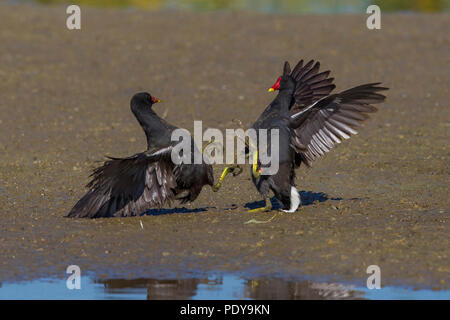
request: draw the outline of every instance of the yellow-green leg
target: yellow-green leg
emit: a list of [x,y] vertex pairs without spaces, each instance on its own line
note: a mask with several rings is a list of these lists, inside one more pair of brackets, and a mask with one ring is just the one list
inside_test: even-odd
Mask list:
[[228,174],[228,173],[232,173],[234,177],[235,176],[239,175],[243,170],[241,166],[239,165],[231,165],[233,166],[229,166],[225,167],[222,173],[218,183],[213,186],[212,189],[215,192],[217,192],[221,187],[225,178]]
[[249,210],[247,211],[251,213],[260,212],[267,212],[272,210],[272,205],[270,199],[266,198],[264,199],[265,203],[265,206],[263,207],[253,209]]
[[209,140],[202,148],[201,154],[202,153],[203,155],[205,151],[208,146],[212,144],[220,144],[214,141],[216,140],[213,138]]
[[255,179],[258,179],[260,176],[262,171],[261,167],[259,170],[258,167],[258,152],[256,149],[253,154],[253,161],[252,170],[252,174]]

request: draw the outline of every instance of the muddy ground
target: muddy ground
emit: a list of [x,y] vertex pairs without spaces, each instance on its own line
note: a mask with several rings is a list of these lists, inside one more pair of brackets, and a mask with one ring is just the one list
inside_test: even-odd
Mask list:
[[[293,16],[235,13],[140,12],[136,10],[110,10],[82,8],[82,31],[68,31],[65,26],[65,8],[0,4],[0,282],[51,276],[64,276],[67,265],[75,264],[99,278],[179,278],[207,272],[234,272],[253,277],[261,276],[293,278],[316,277],[365,284],[367,266],[374,264],[381,266],[382,285],[406,285],[444,289],[450,288],[449,163],[448,159],[449,117],[450,20],[448,15],[383,15],[381,30],[371,31],[365,27],[366,16]],[[321,60],[323,69],[331,69],[338,91],[365,82],[381,81],[390,88],[387,100],[367,123],[359,135],[340,145],[309,169],[297,170],[297,181],[305,205],[296,213],[248,213],[245,205],[255,206],[260,199],[249,178],[248,170],[238,177],[228,180],[219,194],[206,187],[194,204],[139,217],[90,220],[76,220],[63,217],[84,192],[90,171],[104,155],[125,156],[144,150],[146,144],[144,135],[129,109],[129,98],[137,91],[146,90],[163,100],[155,109],[169,121],[192,130],[194,120],[203,120],[204,128],[233,128],[232,119],[237,118],[249,126],[275,95],[265,91],[280,75],[284,59],[294,64],[300,58]],[[246,224],[250,219],[270,220],[262,224]],[[216,178],[221,174],[219,165],[215,171]]]

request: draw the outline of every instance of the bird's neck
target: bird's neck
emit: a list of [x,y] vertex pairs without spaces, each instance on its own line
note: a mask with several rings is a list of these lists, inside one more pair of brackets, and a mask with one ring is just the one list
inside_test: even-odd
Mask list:
[[161,136],[161,132],[165,132],[165,128],[162,120],[153,110],[149,109],[148,110],[135,112],[135,115],[138,121],[145,133],[147,138],[148,148],[157,147],[153,145],[155,141],[159,141],[159,136]]
[[151,128],[153,124],[153,122],[157,122],[158,117],[154,111],[150,109],[144,110],[146,111],[142,110],[136,109],[138,110],[133,110],[133,112],[135,116],[142,128],[146,131],[147,128]]
[[277,96],[274,101],[274,104],[280,111],[285,112],[289,112],[289,109],[291,105],[293,99],[293,95],[294,89],[282,89],[284,90],[280,90]]

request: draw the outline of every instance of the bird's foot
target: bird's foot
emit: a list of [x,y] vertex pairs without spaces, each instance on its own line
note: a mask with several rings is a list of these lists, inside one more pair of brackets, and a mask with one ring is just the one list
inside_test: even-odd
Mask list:
[[243,170],[242,166],[238,165],[235,165],[230,167],[230,171],[233,175],[233,177],[240,175],[243,171]]
[[267,212],[273,211],[272,210],[271,208],[263,207],[259,207],[261,208],[257,208],[248,210],[249,213]]
[[265,206],[263,207],[252,209],[248,210],[249,213],[265,212],[269,212],[272,211],[272,205],[270,201],[266,199],[265,202]]
[[211,187],[214,192],[220,191],[219,190],[222,186],[224,180],[228,173],[232,173],[234,177],[242,173],[243,170],[241,166],[239,165],[234,165],[230,166],[226,166],[220,178],[218,183]]
[[212,186],[213,193],[214,192],[218,192],[222,185],[222,183],[220,182]]

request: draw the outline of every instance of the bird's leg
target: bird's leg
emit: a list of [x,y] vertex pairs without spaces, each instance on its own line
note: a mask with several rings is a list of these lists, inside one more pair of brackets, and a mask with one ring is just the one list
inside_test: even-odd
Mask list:
[[261,167],[259,170],[258,167],[258,152],[256,149],[253,154],[253,161],[252,170],[252,174],[255,179],[258,179],[260,176],[262,171]]
[[203,155],[207,147],[211,144],[215,142],[215,141],[214,137],[210,139],[202,148],[202,155]]
[[223,171],[220,178],[218,183],[211,187],[214,192],[217,192],[221,187],[226,176],[230,173],[234,174],[233,175],[233,177],[237,176],[242,173],[243,169],[241,165],[238,164],[234,165],[226,166]]
[[[261,169],[262,168],[258,169],[258,150],[257,146],[253,140],[249,137],[248,136],[248,140],[244,138],[237,136],[237,138],[244,142],[245,145],[249,151],[249,153],[245,156],[249,158],[249,154],[252,150],[253,151],[252,160],[252,173],[253,177],[257,179],[261,174]],[[241,127],[242,129],[242,123],[239,119],[234,119],[233,122],[238,123]]]
[[[224,180],[228,173],[232,173],[234,177],[241,174],[243,170],[241,165],[238,164],[234,165],[226,166],[223,171],[218,183],[212,187],[213,191],[216,192],[220,189],[222,185]],[[261,170],[257,171],[257,166],[258,154],[257,151],[254,154],[254,164],[252,168],[252,171],[255,178],[259,177]],[[254,147],[254,143],[250,140],[243,139],[238,136],[237,137],[243,141],[246,147],[250,150],[250,146]],[[239,119],[234,119],[233,122],[237,123],[241,128],[243,127],[242,123]],[[237,163],[237,154],[235,154],[234,159],[234,163]],[[245,158],[249,158],[249,154],[245,154]]]
[[239,165],[233,165],[229,166],[226,166],[223,171],[220,178],[218,183],[211,187],[214,192],[217,192],[221,187],[225,178],[228,174],[228,173],[232,173],[234,177],[235,176],[239,175],[243,170],[241,166]]
[[248,211],[249,213],[262,212],[268,212],[272,210],[272,205],[270,199],[264,197],[265,205],[266,206],[262,207],[249,210]]
[[[241,173],[242,172],[242,168],[238,165],[231,165],[233,166],[228,166],[223,170],[222,174],[218,183],[212,186],[212,190],[215,192],[217,192],[219,190],[223,183],[223,181],[229,172],[233,173],[233,176],[235,176]],[[215,139],[213,137],[202,149],[202,153],[203,155],[207,147],[213,143],[215,143]],[[238,168],[240,170],[237,172],[234,171]]]
[[[212,187],[213,191],[216,192],[220,189],[226,176],[229,174],[227,173],[232,173],[234,177],[242,173],[243,169],[241,165],[237,164],[232,164],[234,165],[226,166],[224,169],[219,180],[219,182]],[[238,162],[237,161],[237,154],[235,154],[234,157],[234,163]]]
[[219,190],[221,187],[226,176],[230,171],[230,166],[226,166],[228,167],[225,167],[222,173],[218,183],[212,186],[212,190],[215,192],[219,191]]

